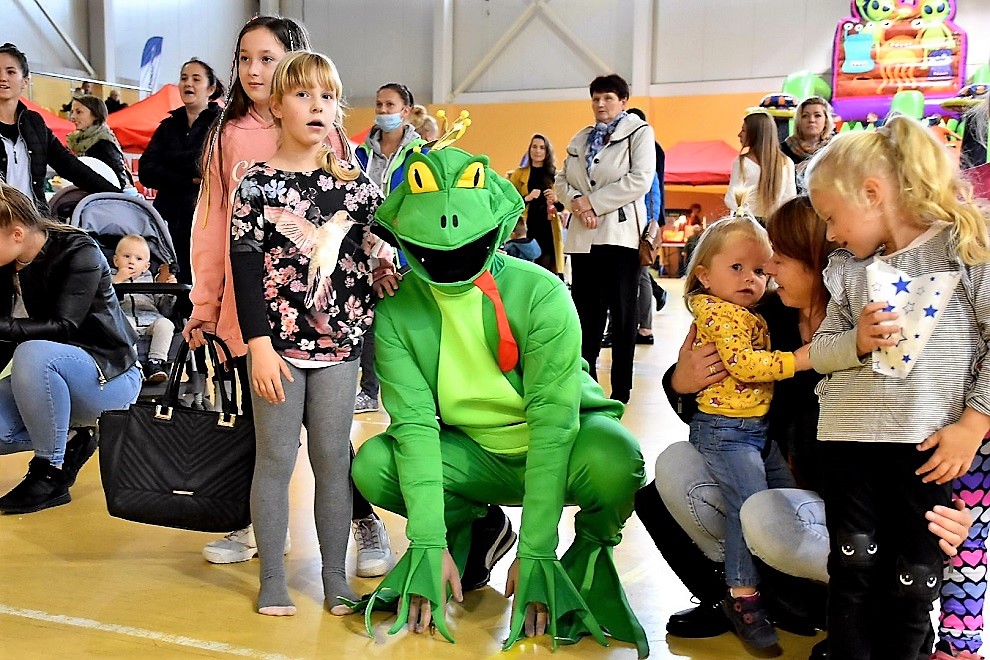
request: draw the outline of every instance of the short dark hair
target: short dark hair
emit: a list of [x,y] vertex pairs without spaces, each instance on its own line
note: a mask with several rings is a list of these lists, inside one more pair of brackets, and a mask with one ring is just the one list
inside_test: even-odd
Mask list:
[[628,99],[630,94],[628,83],[620,76],[614,73],[603,76],[596,77],[589,86],[590,94],[603,93],[611,92],[616,94],[620,100]]
[[26,55],[13,44],[9,42],[5,42],[0,48],[0,54],[7,54],[13,56],[18,62],[24,77],[30,76],[28,61]]

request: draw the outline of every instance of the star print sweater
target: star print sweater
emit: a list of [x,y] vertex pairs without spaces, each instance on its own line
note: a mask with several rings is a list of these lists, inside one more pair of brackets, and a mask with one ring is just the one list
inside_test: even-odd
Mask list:
[[[844,249],[831,254],[825,273],[825,284],[831,296],[826,317],[811,343],[811,363],[817,372],[829,374],[817,387],[821,405],[818,438],[827,441],[890,442],[919,443],[936,431],[959,420],[965,406],[990,415],[990,369],[978,370],[990,340],[990,263],[966,267],[955,254],[948,224],[937,224],[905,248],[893,254],[860,260]],[[909,276],[907,291],[894,292],[894,285],[885,295],[902,296],[925,293],[917,288],[932,284],[928,274],[962,272],[962,278],[953,290],[938,291],[932,309],[940,304],[946,306],[930,338],[920,353],[910,357],[917,362],[907,378],[896,378],[873,372],[870,354],[861,360],[856,351],[856,323],[871,297],[865,268],[875,259],[881,259]],[[933,312],[920,306],[905,308],[904,328],[933,319]]]
[[697,396],[698,407],[702,412],[731,417],[758,417],[767,414],[773,393],[773,381],[792,377],[795,372],[795,361],[793,353],[770,350],[769,330],[764,319],[746,308],[709,295],[702,294],[689,297],[689,302],[697,329],[695,348],[713,342],[729,373],[725,379],[702,390]]
[[248,171],[237,190],[232,207],[230,252],[238,317],[244,339],[270,335],[274,349],[284,357],[305,361],[335,363],[358,358],[361,339],[372,325],[376,299],[371,282],[394,271],[392,248],[369,230],[373,215],[381,201],[381,192],[362,174],[354,181],[339,181],[325,171],[287,172],[259,164]]

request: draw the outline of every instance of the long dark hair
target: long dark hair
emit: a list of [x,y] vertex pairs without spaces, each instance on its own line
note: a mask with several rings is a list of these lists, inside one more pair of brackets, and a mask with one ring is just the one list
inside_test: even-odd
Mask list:
[[222,134],[227,122],[245,116],[253,104],[240,82],[238,74],[238,62],[242,39],[249,32],[260,29],[267,29],[287,52],[310,49],[309,37],[304,27],[291,19],[277,16],[256,16],[246,23],[239,32],[235,45],[226,101],[223,109],[211,129],[207,140],[208,148],[205,154],[202,169],[204,174],[203,191],[208,203],[210,192],[209,173],[212,159],[215,154],[218,158],[218,169],[221,173],[220,182],[225,207],[230,193],[228,180],[222,174],[224,165],[223,159]]
[[556,172],[555,157],[553,148],[551,143],[545,135],[536,133],[532,135],[527,149],[527,159],[530,159],[529,152],[534,139],[542,139],[546,148],[546,153],[543,166],[548,179],[552,185]]
[[226,90],[225,86],[219,81],[213,68],[205,62],[193,56],[180,67],[180,76],[182,70],[187,66],[191,64],[195,64],[199,66],[203,69],[208,81],[209,86],[215,86],[214,92],[210,95],[209,100],[214,101],[223,96]]

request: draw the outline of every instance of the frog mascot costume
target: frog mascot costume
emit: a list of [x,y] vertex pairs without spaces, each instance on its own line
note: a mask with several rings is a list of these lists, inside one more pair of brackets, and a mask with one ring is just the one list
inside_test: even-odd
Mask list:
[[[605,644],[605,635],[635,644],[641,657],[648,655],[647,637],[629,606],[611,556],[633,507],[634,494],[645,482],[644,463],[637,440],[619,423],[625,406],[606,398],[579,355],[581,338],[577,314],[565,285],[548,270],[498,252],[524,209],[515,187],[490,169],[487,157],[433,144],[429,153],[413,153],[406,162],[404,181],[388,196],[375,218],[394,234],[411,267],[395,296],[378,303],[375,330],[383,402],[392,422],[386,431],[364,442],[351,468],[355,484],[373,504],[406,517],[409,549],[375,592],[356,606],[365,609],[369,635],[372,609],[383,606],[398,607],[398,620],[389,632],[398,632],[421,603],[429,606],[436,629],[451,642],[443,613],[449,594],[443,575],[450,556],[462,573],[471,541],[471,523],[486,514],[488,504],[523,506],[517,558],[510,575],[518,575],[507,650],[521,635],[538,610],[553,641],[574,642],[586,634]],[[561,559],[557,559],[558,525],[564,504],[576,504],[575,541]]]

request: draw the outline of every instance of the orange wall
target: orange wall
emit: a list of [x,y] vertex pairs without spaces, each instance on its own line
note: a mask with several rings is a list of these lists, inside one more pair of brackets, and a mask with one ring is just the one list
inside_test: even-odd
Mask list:
[[[489,154],[494,170],[503,174],[517,166],[528,146],[530,136],[536,132],[546,134],[554,148],[558,165],[562,163],[566,146],[575,133],[593,120],[589,101],[554,101],[550,102],[430,106],[431,114],[443,106],[449,116],[455,116],[463,109],[469,111],[473,123],[457,145],[468,151]],[[662,145],[668,148],[679,142],[720,139],[734,147],[738,145],[737,135],[745,109],[758,103],[764,93],[749,93],[704,96],[632,97],[628,106],[643,108]],[[720,213],[720,194],[709,191],[697,191],[703,199],[693,200],[690,191],[671,193],[669,206],[680,207],[690,205],[681,203],[689,199],[703,204],[705,214]],[[368,106],[348,110],[347,128],[351,135],[365,130],[373,122],[374,110]]]
[[[495,104],[429,105],[431,114],[442,107],[453,117],[462,110],[469,110],[473,123],[459,144],[465,150],[489,154],[495,171],[503,172],[517,166],[528,145],[530,135],[538,132],[547,135],[554,147],[559,165],[567,144],[576,132],[593,121],[588,101],[554,101],[541,102]],[[628,105],[643,108],[660,142],[668,148],[681,141],[721,139],[734,147],[738,145],[737,135],[745,109],[758,103],[764,93],[726,95],[659,97],[632,97]],[[373,123],[374,111],[371,107],[356,107],[348,110],[347,129],[353,135],[365,129]]]

